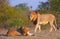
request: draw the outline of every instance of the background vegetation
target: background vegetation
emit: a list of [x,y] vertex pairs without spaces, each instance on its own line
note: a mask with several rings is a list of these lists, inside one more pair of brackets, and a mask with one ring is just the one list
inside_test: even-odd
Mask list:
[[[28,9],[30,9],[27,5],[26,3],[20,4],[13,7],[10,6],[8,1],[10,0],[0,0],[0,28],[9,28],[7,29],[14,28],[18,28],[22,26],[30,26],[31,24],[31,22],[30,22],[28,17],[29,13],[30,10]],[[48,0],[48,2],[38,2],[41,4],[39,4],[37,9],[36,10],[42,14],[49,13],[54,14],[56,16],[57,22],[59,25],[60,23],[60,0]]]
[[[26,8],[25,11],[24,10],[25,7],[23,6],[23,7],[21,7],[22,5],[25,5],[27,7],[25,4],[22,4],[21,6],[18,5],[19,7],[17,8],[17,7],[11,7],[11,6],[10,7],[7,0],[4,1],[4,0],[1,1],[0,2],[4,2],[0,4],[0,28],[8,28],[9,29],[9,28],[18,28],[22,26],[29,26],[29,21],[26,15],[25,14],[27,14],[27,13],[25,13],[25,11],[27,12]],[[5,1],[7,1],[7,3],[5,4]],[[30,10],[27,8],[28,10]],[[4,4],[4,5],[3,4]],[[20,7],[21,7],[21,8]]]

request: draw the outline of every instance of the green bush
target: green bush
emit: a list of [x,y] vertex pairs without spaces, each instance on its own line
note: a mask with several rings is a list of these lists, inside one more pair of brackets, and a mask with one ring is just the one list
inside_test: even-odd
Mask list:
[[22,26],[29,26],[29,21],[27,17],[25,15],[22,10],[15,7],[5,6],[3,10],[5,12],[0,12],[0,16],[1,14],[0,19],[0,24],[1,26],[5,24],[6,24],[6,27],[9,28],[18,28]]

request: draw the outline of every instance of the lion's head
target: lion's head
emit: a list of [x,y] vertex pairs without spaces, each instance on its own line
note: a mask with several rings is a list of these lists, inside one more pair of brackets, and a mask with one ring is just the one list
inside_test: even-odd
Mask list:
[[37,18],[37,11],[31,11],[30,14],[30,19],[31,21],[35,21]]
[[23,27],[23,35],[27,36],[28,35],[34,35],[29,31],[31,30],[27,27]]

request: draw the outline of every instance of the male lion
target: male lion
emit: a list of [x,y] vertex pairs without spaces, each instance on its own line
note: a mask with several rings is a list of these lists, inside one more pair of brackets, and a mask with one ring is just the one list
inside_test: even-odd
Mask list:
[[7,35],[10,36],[15,36],[26,35],[24,36],[28,35],[32,35],[34,34],[30,33],[30,31],[28,27],[22,27],[16,30],[14,29],[8,30]]
[[14,29],[10,29],[12,30],[8,30],[7,35],[8,36],[18,36],[22,34],[20,33]]
[[[31,11],[30,14],[30,20],[34,22],[36,20],[37,20],[37,24],[36,25],[34,33],[35,31],[36,33],[38,27],[41,32],[41,24],[45,25],[46,24],[49,22],[51,27],[50,32],[51,32],[54,27],[55,32],[57,30],[56,25],[57,27],[56,20],[56,19],[54,15],[50,14],[40,14],[39,12],[35,11]],[[55,21],[56,26],[53,24]]]

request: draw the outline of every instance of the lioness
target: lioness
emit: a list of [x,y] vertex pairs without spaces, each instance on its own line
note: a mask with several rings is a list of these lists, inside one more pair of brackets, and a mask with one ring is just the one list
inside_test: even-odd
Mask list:
[[26,35],[24,36],[28,35],[32,35],[34,34],[30,33],[30,31],[28,27],[22,27],[16,30],[14,29],[8,30],[7,35],[10,36],[15,36]]
[[[48,23],[49,22],[51,27],[50,32],[51,32],[54,27],[55,32],[57,30],[56,25],[57,27],[56,20],[56,19],[54,15],[52,14],[40,14],[39,12],[35,11],[31,11],[30,14],[30,20],[34,22],[35,21],[37,20],[37,22],[34,32],[36,32],[39,27],[40,33],[41,31],[41,24],[44,25]],[[53,24],[55,21],[56,26]]]

